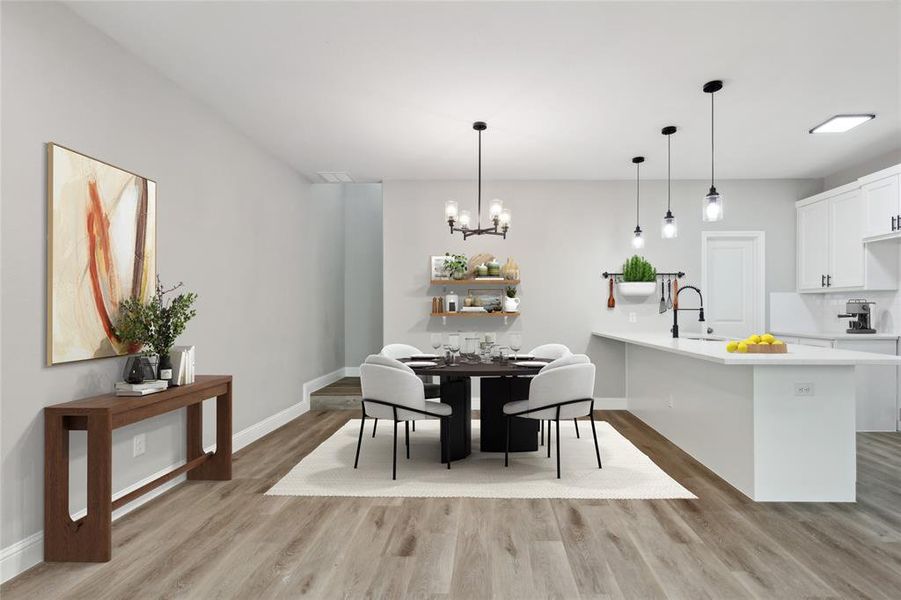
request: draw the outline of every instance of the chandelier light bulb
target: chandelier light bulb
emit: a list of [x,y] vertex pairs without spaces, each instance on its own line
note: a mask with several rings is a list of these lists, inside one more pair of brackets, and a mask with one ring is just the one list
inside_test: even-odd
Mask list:
[[498,219],[502,213],[503,209],[503,202],[499,199],[495,198],[490,201],[489,208],[489,215],[491,219]]
[[450,200],[445,203],[445,212],[446,220],[451,221],[456,221],[458,217],[459,212],[458,207],[458,202]]
[[459,220],[461,227],[466,228],[470,227],[471,219],[470,211],[466,210],[462,210]]
[[500,214],[500,221],[501,225],[505,227],[509,227],[511,220],[511,211],[508,209],[503,209]]

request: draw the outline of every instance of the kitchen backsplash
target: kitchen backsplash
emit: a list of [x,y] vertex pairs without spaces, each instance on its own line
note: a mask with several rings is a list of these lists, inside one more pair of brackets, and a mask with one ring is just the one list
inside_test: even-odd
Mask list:
[[901,333],[901,292],[896,291],[888,292],[854,292],[819,294],[801,294],[793,292],[775,292],[770,294],[770,330],[787,332],[836,333],[844,333],[848,326],[848,319],[841,319],[836,316],[845,312],[845,304],[849,298],[863,298],[876,303],[873,309],[873,327],[880,333]]

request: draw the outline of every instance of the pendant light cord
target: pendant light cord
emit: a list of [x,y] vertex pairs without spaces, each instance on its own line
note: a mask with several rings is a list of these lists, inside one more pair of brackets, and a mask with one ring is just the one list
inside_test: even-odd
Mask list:
[[482,147],[481,142],[481,136],[482,132],[480,129],[478,132],[478,201],[477,224],[478,229],[481,229],[481,151]]
[[668,213],[672,212],[671,211],[671,134],[667,136],[667,142],[668,146],[667,157],[667,167],[668,177],[667,181],[668,185],[667,193],[668,205]]
[[715,183],[714,170],[714,129],[715,125],[714,114],[714,99],[715,91],[709,95],[711,95],[711,187],[714,187]]
[[640,229],[640,174],[639,176],[640,168],[640,163],[636,163],[636,227]]

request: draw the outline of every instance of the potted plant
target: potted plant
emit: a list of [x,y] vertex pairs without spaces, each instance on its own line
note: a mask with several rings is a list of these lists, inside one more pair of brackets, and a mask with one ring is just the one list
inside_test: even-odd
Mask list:
[[182,282],[171,288],[165,290],[158,277],[154,294],[146,303],[136,298],[125,299],[119,306],[119,315],[116,325],[116,333],[121,340],[141,345],[146,356],[153,354],[158,356],[157,379],[172,379],[172,370],[170,352],[177,338],[184,330],[187,324],[197,313],[192,307],[197,297],[196,293],[189,292],[181,293],[167,302],[165,296],[182,287]]
[[506,286],[506,296],[504,299],[504,312],[519,312],[520,298],[516,297],[517,291],[515,286]]
[[454,254],[446,253],[444,263],[444,268],[446,272],[450,274],[451,278],[456,280],[460,280],[464,279],[468,266],[468,261],[465,255]]
[[636,255],[626,260],[623,266],[623,274],[621,279],[617,284],[619,292],[622,296],[629,297],[646,297],[655,293],[656,289],[656,269],[646,260],[640,256]]

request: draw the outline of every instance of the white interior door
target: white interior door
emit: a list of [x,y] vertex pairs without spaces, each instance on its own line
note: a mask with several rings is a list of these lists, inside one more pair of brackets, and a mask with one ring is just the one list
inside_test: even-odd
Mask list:
[[704,295],[707,327],[714,329],[712,334],[741,339],[755,333],[761,333],[765,328],[765,280],[764,271],[765,257],[764,232],[750,231],[746,232],[702,232],[702,291]]

